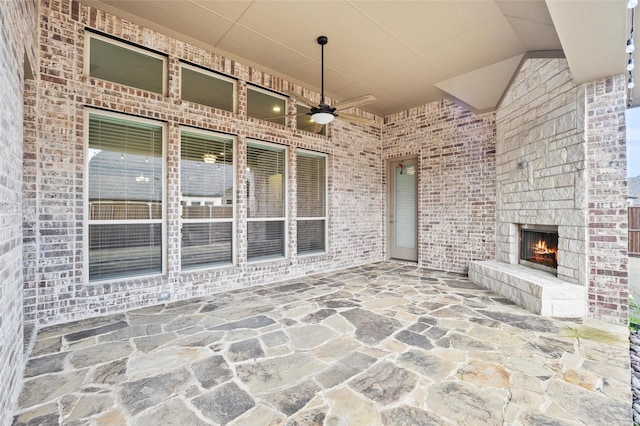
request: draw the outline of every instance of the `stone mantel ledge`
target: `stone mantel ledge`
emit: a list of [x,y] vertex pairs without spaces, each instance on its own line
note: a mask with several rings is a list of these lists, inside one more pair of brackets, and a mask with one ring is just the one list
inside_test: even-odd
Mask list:
[[469,266],[469,279],[475,283],[498,293],[519,305],[530,311],[543,316],[564,317],[586,317],[586,287],[562,281],[548,272],[540,271],[517,264],[509,264],[497,261],[472,261]]

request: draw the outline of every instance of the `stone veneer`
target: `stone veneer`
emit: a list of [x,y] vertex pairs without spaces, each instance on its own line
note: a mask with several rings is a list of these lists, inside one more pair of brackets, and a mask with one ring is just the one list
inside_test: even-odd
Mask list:
[[0,79],[2,87],[2,97],[0,107],[0,284],[0,426],[11,423],[12,405],[16,399],[22,378],[22,373],[26,360],[23,344],[24,337],[23,290],[22,218],[23,188],[22,164],[23,158],[23,136],[25,132],[23,124],[23,91],[25,87],[25,59],[31,64],[35,64],[37,55],[36,42],[36,1],[2,2],[0,17]]
[[[590,84],[576,85],[573,81],[565,59],[532,58],[525,60],[496,112],[496,176],[498,197],[496,207],[496,260],[505,264],[518,264],[518,224],[558,225],[559,242],[557,279],[566,284],[565,294],[574,293],[564,313],[558,305],[552,315],[573,315],[586,313],[587,303],[585,290],[588,286],[589,314],[594,317],[624,323],[627,317],[626,246],[626,214],[624,110],[624,79],[620,77],[604,79]],[[489,270],[496,270],[491,263],[485,272],[479,263],[471,268],[475,280],[511,296],[521,303],[525,295],[514,295],[514,288],[508,283],[509,279],[499,280],[489,278]],[[549,278],[537,291],[549,291],[558,280]],[[513,268],[513,276],[520,275],[519,269]],[[585,308],[576,310],[578,300]],[[535,282],[527,281],[523,288],[528,287]]]
[[383,128],[382,159],[386,160],[411,156],[418,156],[418,262],[421,267],[466,273],[470,260],[493,259],[495,243],[495,113],[477,115],[447,100],[443,100],[386,117]]

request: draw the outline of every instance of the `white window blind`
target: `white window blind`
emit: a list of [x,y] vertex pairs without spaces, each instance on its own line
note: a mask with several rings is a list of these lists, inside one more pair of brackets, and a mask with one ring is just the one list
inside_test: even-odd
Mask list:
[[88,195],[89,217],[88,226],[89,280],[97,280],[157,273],[162,272],[163,166],[163,151],[162,126],[153,124],[96,114],[89,114],[88,152],[86,156],[88,163]]
[[285,257],[285,252],[285,169],[285,148],[268,145],[252,143],[247,146],[247,198],[248,220],[248,251],[247,256],[249,261]]
[[406,165],[408,166],[395,168],[396,195],[395,222],[395,242],[397,247],[408,248],[415,248],[417,231],[416,228],[416,207],[417,203],[416,196],[416,169],[415,165]]
[[296,157],[297,199],[297,254],[303,254],[320,253],[326,251],[326,156],[302,152],[298,152]]
[[180,167],[182,223],[181,258],[182,269],[191,269],[232,263],[233,259],[234,175],[233,139],[202,132],[181,131],[181,158]]

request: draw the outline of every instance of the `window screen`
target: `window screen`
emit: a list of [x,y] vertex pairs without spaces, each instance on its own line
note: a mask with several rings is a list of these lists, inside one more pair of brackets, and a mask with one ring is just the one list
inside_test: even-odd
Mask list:
[[326,157],[315,154],[298,152],[296,157],[297,207],[297,254],[303,254],[319,253],[326,251]]
[[89,252],[88,265],[90,281],[158,273],[162,273],[163,165],[162,126],[95,114],[89,114],[88,157],[88,199],[89,213],[88,246]]
[[193,102],[232,112],[234,111],[234,103],[235,85],[233,80],[225,78],[209,72],[192,67],[186,66],[182,66],[181,71],[181,95],[182,99]]
[[261,144],[248,144],[247,151],[247,198],[248,220],[248,261],[285,257],[285,149]]
[[164,93],[166,58],[160,55],[110,40],[104,40],[91,34],[90,41],[89,76],[158,93]]
[[182,224],[181,259],[182,269],[188,269],[232,263],[233,255],[234,181],[233,177],[234,163],[232,139],[211,134],[181,131],[181,160],[180,165]]
[[266,91],[257,88],[247,87],[247,112],[248,116],[283,125],[286,125],[286,99]]

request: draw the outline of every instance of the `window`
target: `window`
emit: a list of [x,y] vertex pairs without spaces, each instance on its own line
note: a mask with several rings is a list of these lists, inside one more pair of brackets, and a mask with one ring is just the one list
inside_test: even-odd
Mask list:
[[191,66],[183,64],[181,68],[181,98],[188,101],[194,102],[227,111],[234,112],[235,86],[235,80]]
[[316,123],[312,120],[310,113],[310,108],[302,105],[296,105],[297,113],[297,129],[303,130],[317,134],[326,135],[326,130],[327,126]]
[[191,131],[181,131],[181,160],[180,164],[182,223],[181,257],[182,269],[189,269],[233,263],[234,169],[233,139],[203,132]]
[[286,125],[286,98],[275,94],[266,90],[255,87],[247,87],[247,112],[248,116],[283,125]]
[[286,220],[285,205],[285,148],[264,144],[250,143],[247,148],[247,187],[248,231],[248,252],[247,256],[249,261],[285,257],[285,224]]
[[297,253],[301,255],[325,252],[326,248],[326,156],[299,151],[296,156],[297,202]]
[[165,93],[165,83],[166,57],[162,55],[140,48],[93,34],[89,34],[89,67],[88,72],[90,76],[145,90],[162,94]]
[[89,219],[88,224],[88,274],[91,281],[161,273],[163,262],[163,147],[163,127],[148,120],[123,118],[112,114],[107,115],[90,113],[88,117],[89,129],[88,135],[87,166],[88,183],[87,190]]

